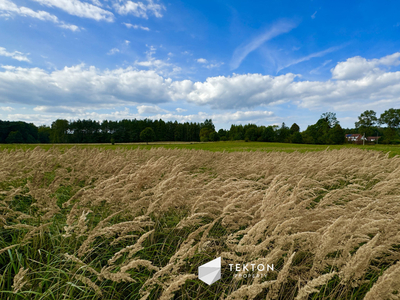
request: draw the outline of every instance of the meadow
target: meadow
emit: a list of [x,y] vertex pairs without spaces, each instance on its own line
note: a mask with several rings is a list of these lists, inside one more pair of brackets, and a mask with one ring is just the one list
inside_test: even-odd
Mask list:
[[[400,162],[398,146],[365,146],[366,151],[359,146],[326,146],[260,143],[229,142],[225,143],[149,145],[47,145],[38,147],[30,145],[1,145],[0,157],[0,299],[398,299],[400,290]],[[222,258],[222,279],[209,286],[197,279],[197,267],[218,257]],[[244,278],[245,271],[230,272],[229,264],[274,264],[275,269],[257,278],[257,270],[250,272],[250,278]]]
[[204,150],[216,152],[256,151],[262,151],[269,152],[273,151],[284,152],[303,152],[323,151],[327,149],[341,149],[343,148],[358,149],[380,151],[384,153],[389,153],[390,158],[396,155],[400,155],[400,145],[356,145],[352,144],[336,145],[318,145],[306,144],[253,142],[233,141],[219,142],[208,142],[204,143],[200,142],[154,142],[147,145],[146,143],[116,143],[115,145],[107,144],[22,144],[0,144],[0,151],[6,149],[12,150],[15,149],[24,149],[22,150],[32,149],[39,147],[46,150],[54,148],[60,149],[62,151],[74,147],[91,149],[95,148],[106,149],[138,149],[148,149],[162,147],[168,149],[187,149]]

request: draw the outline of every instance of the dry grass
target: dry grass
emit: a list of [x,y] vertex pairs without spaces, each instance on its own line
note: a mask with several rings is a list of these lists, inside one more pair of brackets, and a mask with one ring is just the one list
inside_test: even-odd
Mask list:
[[[0,157],[0,223],[2,235],[0,242],[0,297],[6,299],[11,295],[39,299],[71,299],[79,297],[114,299],[123,297],[127,299],[221,299],[374,299],[381,294],[388,299],[397,299],[400,287],[398,282],[400,246],[400,157],[389,158],[381,153],[350,149],[305,153],[252,152],[220,153],[189,150],[170,150],[162,148],[129,150],[70,149],[63,152],[38,148],[27,151],[2,151]],[[275,264],[275,270],[266,277],[257,277],[247,280],[235,278],[227,272],[229,263]],[[195,278],[198,266],[219,256],[223,259],[223,279],[209,287]]]

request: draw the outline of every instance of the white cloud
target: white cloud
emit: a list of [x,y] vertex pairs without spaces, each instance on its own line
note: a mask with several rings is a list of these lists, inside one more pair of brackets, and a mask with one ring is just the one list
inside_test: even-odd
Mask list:
[[0,109],[4,111],[10,112],[14,110],[16,110],[12,107],[8,106],[7,107],[1,106]]
[[62,23],[62,24],[59,25],[59,27],[71,30],[72,31],[78,31],[80,30],[78,26],[75,25]]
[[400,65],[400,51],[391,55],[388,55],[379,59],[370,59],[368,60],[359,56],[353,57],[348,59],[344,62],[339,63],[331,70],[333,79],[344,80],[352,80],[361,78],[369,75],[378,74],[382,74],[384,71],[379,68],[379,66],[396,66]]
[[79,31],[79,27],[74,25],[68,24],[64,22],[59,20],[56,16],[49,13],[45,11],[35,11],[29,8],[23,6],[19,7],[11,1],[7,0],[0,0],[0,11],[7,12],[0,15],[4,17],[9,17],[15,14],[25,17],[30,17],[44,21],[50,21],[57,24],[60,27],[74,31]]
[[88,18],[93,19],[99,21],[104,20],[110,22],[114,21],[114,16],[112,12],[103,9],[97,6],[84,2],[77,0],[33,0],[43,5],[50,7],[56,7],[63,10],[68,13],[75,16]]
[[154,105],[140,105],[142,106],[137,106],[138,113],[141,114],[152,114],[165,113],[169,111],[163,109],[158,106]]
[[97,6],[102,7],[102,5],[100,1],[98,0],[91,0],[92,3]]
[[236,48],[233,54],[230,65],[232,70],[237,69],[248,54],[255,50],[267,41],[277,36],[290,31],[298,25],[293,22],[283,21],[279,21],[273,25],[267,30],[263,34],[259,35],[249,42],[250,43],[243,44]]
[[[30,62],[30,61],[24,53],[17,51],[12,52],[8,52],[7,53],[6,48],[0,47],[0,56],[3,56],[10,57],[16,60],[21,61]],[[27,55],[29,55],[28,53]]]
[[137,59],[134,63],[135,65],[148,68],[155,70],[160,74],[173,75],[179,73],[181,70],[181,68],[172,64],[172,63],[167,62],[171,59],[163,60],[157,59],[153,56],[156,52],[156,48],[153,46],[148,46],[149,50],[147,51],[146,52],[146,56],[147,60],[143,61],[138,61]]
[[204,64],[208,63],[207,59],[201,58],[197,59],[197,62],[203,64]]
[[[336,111],[354,109],[364,106],[386,109],[398,105],[400,101],[400,71],[392,72],[383,69],[375,70],[379,65],[386,66],[399,65],[400,52],[374,60],[366,60],[366,62],[374,62],[373,72],[364,72],[364,77],[344,79],[347,75],[352,74],[350,66],[360,67],[354,63],[354,58],[337,64],[331,73],[341,80],[313,81],[302,81],[299,76],[291,73],[277,76],[250,74],[210,77],[206,81],[196,82],[189,80],[174,81],[161,75],[155,71],[140,71],[133,68],[106,70],[102,71],[94,67],[79,65],[49,72],[39,68],[25,68],[9,66],[2,66],[3,71],[0,71],[0,103],[11,103],[28,104],[39,106],[97,107],[131,105],[140,106],[142,111],[157,110],[154,105],[159,103],[177,101],[187,102],[197,105],[205,105],[215,109],[242,110],[251,108],[288,102],[308,109],[332,108]],[[238,113],[242,119],[247,114]],[[159,112],[164,115],[175,114]],[[150,47],[150,53],[155,49]],[[346,66],[346,62],[352,63]]]
[[214,63],[214,64],[212,63],[206,66],[206,68],[210,69],[217,68],[218,68],[224,64],[225,63],[221,62],[219,63]]
[[178,108],[176,108],[176,111],[179,113],[187,111],[186,109]]
[[61,105],[73,107],[94,106],[99,107],[107,105],[151,103],[161,103],[171,100],[168,88],[172,80],[163,78],[154,71],[136,70],[132,68],[108,70],[101,71],[94,67],[86,67],[82,64],[71,67],[66,67],[62,70],[48,71],[38,68],[24,68],[8,66],[3,66],[4,71],[0,72],[0,103],[21,103],[39,106],[57,106]]
[[[117,12],[121,15],[126,15],[131,14],[137,17],[148,19],[148,14],[150,13],[154,15],[155,17],[160,18],[163,16],[161,11],[166,10],[165,5],[155,3],[151,0],[147,0],[147,5],[142,2],[124,1],[119,0],[121,1],[115,2],[113,6]],[[119,2],[123,2],[122,4]]]
[[140,29],[145,31],[149,31],[151,30],[147,27],[145,27],[140,25],[127,23],[122,23],[128,28]]
[[107,54],[108,55],[115,55],[113,54],[118,53],[121,51],[117,48],[114,48],[110,50]]

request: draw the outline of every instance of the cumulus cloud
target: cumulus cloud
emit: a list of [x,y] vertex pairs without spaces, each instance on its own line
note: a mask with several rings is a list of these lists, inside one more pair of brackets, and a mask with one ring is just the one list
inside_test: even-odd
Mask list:
[[82,2],[78,0],[33,0],[43,5],[50,7],[56,7],[63,10],[68,13],[75,16],[93,19],[99,21],[104,20],[110,22],[114,21],[114,16],[112,12],[103,9],[97,6],[90,4],[86,2]]
[[0,56],[3,56],[10,57],[16,60],[21,61],[30,62],[30,61],[24,53],[17,51],[11,52],[7,52],[5,47],[0,47]]
[[66,67],[62,70],[48,71],[38,68],[24,68],[8,66],[3,66],[4,71],[0,73],[0,103],[22,103],[40,106],[52,106],[67,105],[73,107],[78,107],[95,105],[98,107],[111,104],[116,105],[130,103],[162,103],[170,100],[168,88],[172,80],[163,78],[154,71],[140,71],[132,68],[108,70],[101,71],[94,67],[86,67],[82,64],[71,67]]
[[[178,80],[174,81],[161,75],[154,70],[138,70],[131,67],[102,71],[94,67],[85,67],[83,64],[50,72],[39,68],[25,68],[9,66],[2,66],[4,71],[0,71],[0,103],[24,103],[39,106],[61,106],[76,107],[93,106],[97,108],[112,105],[136,105],[141,112],[146,112],[173,116],[177,113],[161,111],[156,105],[160,103],[176,101],[188,102],[200,106],[204,105],[216,109],[237,110],[240,118],[255,117],[241,112],[246,109],[289,102],[300,107],[313,108],[329,107],[338,110],[367,104],[371,107],[379,104],[380,109],[392,107],[400,102],[400,71],[392,72],[383,70],[364,73],[363,77],[355,79],[341,79],[351,73],[344,63],[349,62],[354,63],[354,58],[337,64],[331,73],[341,80],[332,79],[325,81],[303,81],[299,75],[289,73],[284,75],[274,76],[258,74],[247,74],[211,77],[204,81]],[[377,68],[381,65],[385,67],[399,65],[400,52],[374,60],[365,60],[369,62],[373,61]],[[337,70],[347,70],[341,73]],[[337,74],[342,74],[340,78]]]
[[0,110],[10,112],[14,110],[14,108],[9,106],[6,107],[2,106],[1,105]]
[[164,5],[155,3],[151,0],[147,0],[147,4],[141,2],[125,1],[121,1],[115,2],[113,6],[117,12],[121,15],[126,15],[131,14],[137,17],[148,19],[148,13],[153,14],[155,17],[160,18],[163,16],[162,13],[166,9]]
[[365,77],[371,75],[383,74],[384,70],[380,69],[379,66],[387,66],[387,67],[400,65],[400,52],[399,52],[377,59],[366,59],[362,57],[358,56],[350,58],[343,62],[338,63],[331,71],[333,79],[344,80],[353,80]]
[[139,105],[141,106],[137,106],[138,113],[141,114],[152,114],[165,113],[169,111],[163,109],[158,106],[154,105]]
[[67,29],[74,31],[79,31],[79,27],[75,25],[68,24],[64,22],[59,20],[56,16],[49,13],[45,11],[35,11],[29,8],[22,6],[20,7],[8,0],[0,0],[0,11],[6,12],[1,15],[7,17],[14,16],[12,15],[17,15],[25,17],[30,17],[44,21],[49,21],[58,24],[58,26]]
[[296,76],[293,74],[288,74],[274,77],[268,75],[254,74],[236,75],[228,77],[222,76],[207,78],[205,82],[195,82],[189,87],[187,82],[185,82],[183,88],[181,82],[174,82],[173,84],[177,92],[184,88],[187,92],[178,94],[184,94],[187,101],[201,105],[210,105],[214,108],[220,108],[225,109],[232,108],[253,107],[262,104],[270,104],[278,101],[287,100],[290,98],[285,89],[291,84]]
[[128,28],[140,29],[145,31],[149,31],[151,30],[147,27],[145,27],[140,25],[127,23],[122,23]]
[[232,70],[237,69],[248,54],[255,50],[259,47],[264,43],[269,40],[284,33],[286,33],[290,31],[298,25],[291,21],[280,21],[274,24],[263,33],[259,35],[254,38],[249,42],[241,45],[237,48],[235,50],[232,57],[230,65]]
[[203,64],[204,64],[208,63],[207,59],[201,58],[197,59],[197,62]]

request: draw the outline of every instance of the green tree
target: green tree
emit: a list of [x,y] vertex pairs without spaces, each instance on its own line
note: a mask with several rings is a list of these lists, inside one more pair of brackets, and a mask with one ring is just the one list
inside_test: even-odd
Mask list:
[[381,124],[387,124],[387,128],[384,132],[384,142],[389,143],[393,142],[393,141],[396,137],[396,130],[400,125],[400,109],[395,109],[391,108],[382,113],[378,121]]
[[372,110],[366,110],[358,117],[358,121],[356,123],[355,121],[355,126],[358,130],[358,133],[364,134],[365,132],[366,136],[371,136],[376,131],[374,126],[377,124],[378,120],[376,116],[376,112]]
[[67,142],[67,132],[69,128],[69,122],[66,120],[62,119],[58,119],[52,123],[51,128],[51,134],[50,139],[52,143],[63,143]]
[[329,143],[336,144],[343,144],[345,141],[345,133],[341,126],[338,124],[336,124],[333,128],[329,130]]
[[156,137],[155,134],[154,130],[150,127],[146,127],[145,129],[141,131],[140,135],[140,139],[148,144],[150,142],[154,141]]
[[324,119],[327,123],[329,127],[329,128],[333,128],[335,125],[339,124],[339,122],[336,117],[336,113],[328,112],[326,112],[321,115],[320,119]]
[[301,133],[297,131],[298,132],[294,132],[292,136],[291,134],[291,142],[294,143],[303,143],[303,139]]
[[200,138],[200,141],[203,142],[207,142],[211,140],[210,137],[210,135],[214,132],[215,132],[214,130],[208,127],[205,127],[201,129],[199,134]]
[[23,143],[24,141],[22,134],[18,131],[11,131],[6,139],[6,143]]
[[396,109],[390,108],[391,109],[387,110],[383,113],[381,115],[379,119],[379,123],[382,124],[387,124],[389,128],[395,129],[399,127],[400,123],[400,109]]
[[215,131],[213,132],[209,135],[210,142],[211,141],[219,141],[220,139],[219,134]]
[[265,142],[274,142],[276,137],[276,133],[274,127],[272,126],[267,126],[263,131],[261,137],[262,141]]
[[256,126],[252,126],[248,128],[245,133],[245,139],[248,140],[252,141],[256,141],[258,137],[257,132],[257,128]]
[[38,128],[38,139],[40,143],[48,143],[50,142],[51,128],[45,125],[43,125]]
[[290,130],[292,134],[296,132],[300,132],[300,128],[296,123],[292,123],[294,124],[290,127]]

